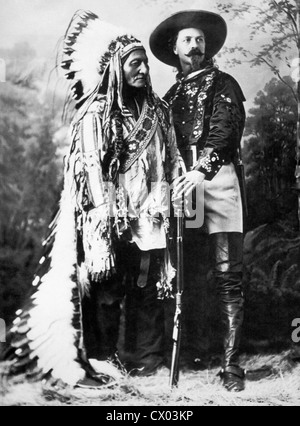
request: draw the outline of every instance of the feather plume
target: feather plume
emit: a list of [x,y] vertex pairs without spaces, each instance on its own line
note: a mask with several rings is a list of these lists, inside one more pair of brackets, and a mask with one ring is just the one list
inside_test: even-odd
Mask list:
[[72,19],[65,38],[64,47],[63,51],[66,56],[61,65],[63,69],[68,70],[66,74],[66,79],[74,79],[82,83],[84,96],[93,91],[100,83],[102,70],[100,68],[100,62],[104,55],[108,52],[110,44],[121,34],[126,34],[126,31],[100,20],[96,15],[91,12],[82,11],[76,13]]
[[[80,318],[76,269],[77,258],[76,247],[75,212],[71,197],[71,192],[66,178],[66,187],[62,195],[60,210],[53,223],[50,231],[51,237],[46,240],[46,249],[49,253],[49,259],[44,256],[40,263],[44,265],[49,260],[49,269],[47,273],[35,282],[36,289],[27,306],[20,311],[12,331],[13,337],[12,345],[15,350],[13,357],[15,361],[12,369],[13,373],[25,368],[34,362],[38,368],[34,371],[45,377],[50,374],[54,379],[61,380],[71,386],[75,386],[78,381],[84,379],[85,371],[78,360],[78,330],[74,328],[74,320],[80,324]],[[48,247],[52,240],[52,250]]]
[[128,34],[127,30],[113,25],[104,21],[100,20],[98,16],[89,11],[77,11],[73,17],[70,23],[64,38],[63,57],[61,67],[67,72],[65,75],[68,80],[75,80],[75,84],[72,87],[73,94],[72,96],[76,101],[80,101],[93,93],[100,83],[105,71],[113,56],[122,46],[121,40],[124,36],[127,44],[131,42],[140,42],[133,36]]
[[110,377],[114,379],[115,380],[120,380],[125,377],[124,376],[122,372],[112,363],[108,361],[100,361],[93,359],[89,359],[89,362],[92,367],[96,373],[98,375],[102,375]]
[[47,375],[51,370],[53,378],[60,379],[70,385],[74,385],[85,376],[85,372],[77,361],[78,355],[75,341],[77,336],[72,324],[74,312],[74,306],[72,302],[73,290],[77,287],[76,278],[76,242],[74,208],[70,199],[70,191],[68,187],[63,194],[61,204],[61,213],[58,221],[55,241],[51,255],[51,264],[49,272],[43,278],[38,291],[34,296],[34,307],[30,313],[30,318],[28,322],[30,329],[28,337],[31,341],[28,346],[33,350],[31,357],[38,357],[38,367]]

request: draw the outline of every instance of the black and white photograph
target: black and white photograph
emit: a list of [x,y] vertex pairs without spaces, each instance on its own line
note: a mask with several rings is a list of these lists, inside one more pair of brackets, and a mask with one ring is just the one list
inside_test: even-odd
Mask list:
[[123,421],[139,423],[199,420],[199,406],[300,406],[300,0],[0,0],[0,406],[101,406],[100,422]]

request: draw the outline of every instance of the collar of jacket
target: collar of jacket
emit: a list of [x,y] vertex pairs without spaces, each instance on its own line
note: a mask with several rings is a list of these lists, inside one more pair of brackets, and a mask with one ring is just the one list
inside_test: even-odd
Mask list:
[[204,69],[199,70],[192,73],[185,77],[182,73],[177,74],[176,78],[177,78],[178,83],[182,83],[189,82],[195,80],[200,76],[204,76],[211,72],[215,70],[218,70],[218,68],[214,66],[213,67],[209,66]]

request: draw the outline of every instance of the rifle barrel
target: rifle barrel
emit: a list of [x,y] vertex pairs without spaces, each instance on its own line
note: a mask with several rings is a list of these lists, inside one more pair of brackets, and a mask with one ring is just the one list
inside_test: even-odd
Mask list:
[[177,216],[177,283],[176,306],[176,310],[174,319],[173,340],[173,346],[172,359],[170,380],[170,384],[171,388],[177,386],[179,381],[180,359],[180,352],[182,332],[182,298],[184,287],[184,279],[183,256],[183,229],[184,221],[182,215]]

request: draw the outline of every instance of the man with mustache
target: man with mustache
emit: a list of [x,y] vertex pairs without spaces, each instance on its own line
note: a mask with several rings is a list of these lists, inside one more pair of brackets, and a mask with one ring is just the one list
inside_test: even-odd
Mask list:
[[[235,166],[238,161],[238,155],[245,122],[244,96],[237,82],[229,75],[222,72],[215,66],[213,58],[221,49],[227,36],[227,25],[221,16],[210,12],[193,10],[178,13],[172,16],[159,25],[151,35],[150,44],[153,53],[159,60],[178,69],[177,83],[170,89],[165,98],[172,108],[179,149],[187,167],[187,173],[176,181],[174,199],[179,198],[183,195],[188,196],[197,186],[204,185],[204,200],[205,224],[210,237],[211,258],[214,264],[214,274],[219,293],[225,333],[225,352],[223,369],[221,375],[224,387],[230,391],[240,392],[244,389],[245,375],[239,364],[238,356],[244,312],[244,300],[242,284],[243,272],[243,213],[241,192]],[[191,236],[186,229],[185,240],[194,248],[193,239],[198,237],[194,229]]]

